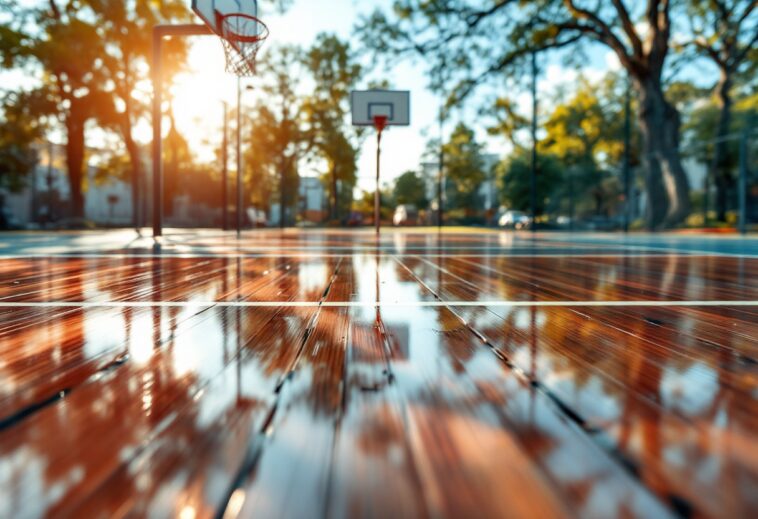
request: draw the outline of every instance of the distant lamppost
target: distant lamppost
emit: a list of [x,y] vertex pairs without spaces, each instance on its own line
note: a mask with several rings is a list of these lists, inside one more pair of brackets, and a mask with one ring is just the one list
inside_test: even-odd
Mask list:
[[222,227],[224,231],[228,230],[229,223],[228,220],[228,104],[226,101],[222,101],[223,109],[223,132],[221,156],[222,164]]
[[241,114],[242,110],[241,99],[242,95],[241,86],[241,79],[238,75],[237,80],[237,106],[236,147],[237,197],[236,218],[236,236],[238,240],[241,238],[242,216],[243,197],[242,168],[241,143]]
[[440,138],[439,157],[438,184],[438,202],[437,221],[438,231],[440,231],[443,224],[443,213],[444,207],[443,202],[444,162],[444,125],[445,117],[444,102],[442,102],[439,111],[439,134]]
[[536,232],[537,190],[536,178],[537,176],[537,139],[536,135],[537,129],[537,111],[538,107],[537,92],[537,76],[538,72],[537,68],[536,57],[537,51],[532,49],[531,56],[531,64],[532,82],[531,86],[532,104],[531,137],[532,142],[531,159],[530,194],[531,229],[532,233]]

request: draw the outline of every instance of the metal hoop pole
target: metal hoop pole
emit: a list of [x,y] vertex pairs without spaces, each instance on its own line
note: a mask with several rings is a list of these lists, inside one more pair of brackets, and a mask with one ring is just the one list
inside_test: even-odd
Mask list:
[[163,215],[162,210],[163,184],[162,157],[162,55],[162,41],[164,36],[195,36],[212,34],[211,30],[205,25],[195,24],[181,24],[179,25],[157,25],[153,27],[153,60],[152,71],[153,93],[152,112],[153,134],[152,151],[153,173],[153,213],[152,217],[153,229],[153,239],[162,236]]
[[380,232],[380,170],[381,144],[382,130],[380,127],[377,132],[377,141],[376,164],[376,182],[374,202],[374,208],[375,230],[377,239],[379,238]]
[[242,173],[241,138],[241,78],[237,76],[237,124],[236,147],[237,173],[237,239],[239,240],[241,236],[242,218],[243,192]]
[[224,231],[227,231],[229,226],[228,217],[228,105],[226,101],[222,101],[223,109],[223,127],[222,150],[221,154],[222,156],[222,227]]

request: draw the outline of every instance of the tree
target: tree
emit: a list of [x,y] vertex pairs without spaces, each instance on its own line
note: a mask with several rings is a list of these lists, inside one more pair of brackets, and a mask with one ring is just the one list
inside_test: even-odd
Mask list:
[[[581,77],[573,97],[564,102],[558,103],[545,123],[546,137],[539,144],[540,153],[547,153],[558,159],[563,167],[563,179],[559,192],[570,201],[570,214],[574,216],[575,200],[581,205],[588,195],[592,201],[591,205],[596,215],[605,215],[610,209],[609,201],[617,197],[618,182],[613,180],[612,171],[617,170],[623,159],[624,145],[624,106],[623,83],[617,74],[609,74],[596,85]],[[633,166],[639,163],[638,146],[632,141],[629,163]]]
[[296,92],[298,73],[297,67],[302,61],[302,52],[299,47],[287,45],[270,49],[259,69],[263,71],[260,87],[264,94],[265,103],[261,102],[255,111],[250,138],[250,144],[244,163],[248,196],[254,201],[269,200],[262,195],[274,194],[270,191],[274,179],[278,179],[277,196],[272,196],[280,202],[280,220],[282,227],[287,223],[287,209],[292,207],[297,201],[298,176],[297,171],[298,160],[306,150],[307,142],[303,127],[304,122],[302,100]]
[[[152,27],[158,24],[187,19],[189,14],[185,0],[138,0],[128,3],[121,0],[89,0],[83,3],[89,5],[96,17],[99,32],[108,45],[104,46],[105,53],[102,57],[102,68],[112,86],[111,94],[114,100],[113,111],[101,115],[100,119],[103,124],[114,129],[121,136],[129,158],[134,222],[136,227],[139,223],[139,196],[141,183],[145,177],[140,148],[133,135],[135,125],[148,114],[149,97],[139,95],[138,84],[146,79],[149,70],[147,66],[152,50]],[[186,53],[186,39],[174,38],[162,44],[164,71],[164,77],[169,78],[183,66]]]
[[449,140],[443,147],[445,162],[445,173],[448,180],[448,194],[452,200],[452,207],[464,209],[468,216],[479,205],[478,192],[482,182],[486,179],[486,175],[482,155],[483,146],[476,141],[474,131],[463,123],[459,123],[454,130]]
[[426,197],[426,187],[423,181],[415,171],[407,171],[401,175],[395,180],[395,184],[393,190],[393,197],[397,204],[411,204],[420,209],[425,209],[429,203]]
[[[509,159],[501,162],[497,167],[497,177],[499,181],[502,201],[508,208],[528,212],[530,204],[531,154],[527,150],[519,149]],[[536,210],[537,214],[543,214],[548,206],[552,204],[552,198],[561,179],[562,169],[557,158],[548,154],[542,153],[537,156],[537,199]]]
[[739,73],[748,69],[755,71],[755,64],[758,59],[758,51],[755,46],[758,41],[758,12],[754,12],[757,3],[753,0],[729,2],[718,0],[690,0],[687,19],[690,21],[691,39],[688,43],[693,46],[699,54],[712,61],[719,69],[719,78],[714,87],[714,93],[719,112],[713,135],[714,143],[712,163],[712,173],[717,188],[716,203],[718,221],[726,221],[727,199],[728,192],[734,183],[729,162],[728,143],[725,138],[730,132],[733,104],[733,93],[735,86],[735,78]]
[[46,98],[38,92],[26,93],[9,92],[3,100],[2,115],[0,122],[0,187],[12,191],[18,191],[24,187],[27,175],[33,170],[37,163],[38,158],[35,146],[42,138],[45,128],[44,123],[35,115],[38,111],[43,110],[47,111],[50,107],[39,106],[47,103]]
[[[331,209],[331,218],[337,220],[341,212],[339,206],[349,206],[356,181],[358,149],[358,143],[361,133],[346,124],[349,111],[349,98],[350,92],[362,75],[362,68],[357,62],[356,57],[348,42],[344,42],[334,35],[322,33],[305,56],[304,62],[315,83],[314,91],[305,99],[304,107],[308,136],[312,149],[318,157],[326,162],[330,189]],[[342,183],[342,195],[338,196],[338,182]]]
[[525,58],[535,52],[572,46],[589,41],[604,45],[613,51],[630,77],[639,99],[638,121],[644,138],[645,182],[649,201],[646,219],[649,228],[680,224],[689,212],[689,184],[679,156],[679,114],[664,96],[663,72],[669,52],[671,32],[671,3],[667,0],[646,0],[644,6],[631,8],[622,0],[583,6],[576,0],[540,0],[532,2],[504,0],[483,5],[472,0],[456,2],[419,2],[415,0],[400,0],[393,5],[394,18],[390,20],[380,10],[364,21],[360,29],[365,43],[379,52],[397,55],[419,55],[437,71],[442,60],[458,79],[448,104],[460,103],[475,88],[489,78],[498,77],[517,66],[523,66]]
[[164,174],[163,205],[166,215],[174,215],[173,203],[176,196],[182,192],[185,185],[193,182],[187,182],[188,174],[195,170],[195,166],[189,144],[177,129],[173,115],[170,110],[170,127],[165,139],[165,145],[163,149]]
[[69,1],[61,5],[55,0],[32,7],[22,7],[13,2],[3,5],[4,9],[13,14],[10,22],[3,27],[3,34],[8,35],[14,44],[7,46],[3,45],[4,60],[14,65],[27,64],[37,67],[42,71],[42,86],[37,88],[34,95],[44,95],[48,101],[44,106],[47,111],[37,116],[54,115],[58,117],[66,134],[65,159],[71,192],[72,216],[78,220],[84,217],[84,202],[82,189],[85,153],[85,129],[88,122],[99,114],[112,111],[112,100],[105,90],[105,75],[102,69],[105,44],[90,16],[79,2]]

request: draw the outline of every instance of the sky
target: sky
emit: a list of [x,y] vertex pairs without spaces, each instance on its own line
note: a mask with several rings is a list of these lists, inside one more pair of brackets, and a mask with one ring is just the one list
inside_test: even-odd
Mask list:
[[[191,72],[176,79],[176,87],[173,92],[177,114],[177,127],[192,142],[203,158],[210,159],[213,155],[211,145],[204,146],[203,141],[208,140],[206,120],[214,124],[222,118],[221,100],[236,103],[236,78],[224,73],[224,58],[221,45],[216,38],[196,37],[188,61]],[[390,70],[373,70],[358,88],[366,88],[370,79],[387,79],[391,88],[411,90],[411,126],[392,128],[383,135],[382,180],[387,181],[400,175],[405,171],[417,168],[428,137],[436,137],[438,133],[436,119],[440,99],[426,89],[426,78],[412,63],[402,62]],[[270,29],[270,37],[261,51],[262,56],[274,44],[297,44],[306,48],[311,46],[320,32],[334,33],[357,47],[359,43],[352,28],[361,15],[371,11],[376,5],[389,3],[346,0],[331,0],[327,3],[310,0],[296,0],[293,6],[283,14],[259,10],[259,14]],[[364,141],[359,160],[358,177],[358,189],[373,190],[375,175],[375,140],[372,135]],[[242,81],[253,86],[253,91],[244,90],[243,103],[249,106],[256,101],[255,78]],[[305,175],[315,173],[306,168]],[[428,133],[433,126],[435,134]],[[201,95],[202,103],[196,102]]]
[[[221,140],[222,100],[233,106],[236,101],[236,78],[224,72],[224,57],[221,43],[217,37],[194,37],[188,61],[188,71],[175,79],[172,93],[178,129],[187,139],[200,160],[211,161]],[[366,88],[371,80],[387,80],[391,88],[411,91],[411,126],[392,128],[384,134],[382,146],[382,183],[388,183],[405,171],[418,169],[428,139],[439,137],[437,117],[441,99],[427,89],[427,81],[422,63],[405,60],[385,69],[376,66],[363,57],[369,73],[358,88]],[[390,8],[392,0],[295,0],[291,8],[284,13],[268,12],[263,5],[258,15],[269,25],[271,35],[261,51],[262,55],[278,44],[295,44],[310,47],[320,32],[331,32],[349,41],[355,49],[361,46],[353,30],[358,20],[378,7]],[[561,52],[553,51],[540,55],[538,88],[541,114],[549,112],[549,100],[561,86],[567,86],[569,91],[580,73],[574,68],[564,65]],[[509,146],[503,139],[486,135],[487,119],[479,111],[487,94],[479,90],[465,107],[452,113],[443,131],[448,136],[457,122],[462,121],[474,128],[488,153],[507,154]],[[590,79],[600,79],[608,70],[619,70],[619,64],[612,52],[602,45],[595,45],[589,48],[581,73]],[[375,141],[372,134],[363,143],[358,166],[358,190],[373,190],[375,171]],[[0,71],[0,84],[12,88],[20,85],[28,88],[34,85],[35,79],[21,71]],[[93,131],[88,134],[89,144],[98,147],[119,144],[101,132]],[[243,108],[253,106],[260,94],[255,90],[256,78],[244,80],[245,85],[253,85],[253,91],[243,90]],[[531,98],[529,92],[525,90],[514,94],[522,114],[531,115]],[[144,119],[136,129],[137,141],[148,143],[151,137],[150,122]],[[691,74],[692,78],[708,83],[709,74],[694,67]],[[139,87],[147,99],[150,91],[149,81]],[[311,166],[300,173],[307,175],[317,174]],[[51,136],[54,141],[63,141],[63,136]]]
[[[224,73],[224,60],[221,45],[216,38],[196,37],[189,58],[190,72],[176,79],[174,94],[178,128],[190,141],[196,151],[208,161],[213,157],[212,147],[217,145],[207,131],[222,119],[221,99],[233,104],[236,99],[236,78]],[[427,89],[427,79],[418,63],[405,60],[388,69],[372,69],[359,88],[365,88],[371,79],[386,79],[391,88],[411,90],[411,126],[392,128],[382,136],[382,183],[389,182],[404,172],[418,168],[428,139],[439,137],[437,117],[441,99]],[[370,13],[378,6],[389,7],[390,1],[331,0],[327,3],[310,0],[295,0],[294,5],[283,14],[260,10],[259,14],[271,31],[269,39],[261,51],[261,56],[274,44],[298,44],[309,48],[320,32],[330,32],[350,41],[355,48],[361,45],[354,33],[354,26],[361,16]],[[540,67],[542,71],[538,85],[541,94],[551,94],[559,85],[574,82],[578,76],[576,70],[561,65],[560,58],[541,58]],[[479,138],[486,143],[487,152],[502,154],[508,151],[508,146],[503,140],[486,136],[485,124],[478,124],[477,105],[473,104],[452,115],[443,131],[448,136],[459,119],[475,127]],[[364,141],[358,166],[358,190],[373,190],[375,173],[375,140],[372,135]],[[598,49],[591,53],[591,63],[582,70],[586,76],[600,78],[606,70],[619,68],[611,53]],[[531,110],[531,97],[525,90],[517,99],[523,113],[529,114]],[[253,85],[253,91],[243,91],[243,105],[255,103],[256,95],[254,78],[245,82]],[[314,174],[306,169],[303,174]]]

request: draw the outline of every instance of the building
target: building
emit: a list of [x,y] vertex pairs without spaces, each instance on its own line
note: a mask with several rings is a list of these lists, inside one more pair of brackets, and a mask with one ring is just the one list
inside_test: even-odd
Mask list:
[[[71,216],[71,192],[64,162],[65,150],[63,145],[49,143],[39,149],[39,161],[27,180],[25,189],[15,193],[0,189],[0,198],[13,225],[27,228],[64,223]],[[85,219],[98,226],[127,226],[133,223],[132,196],[131,184],[115,179],[97,179],[97,167],[89,163],[84,183]],[[90,155],[96,155],[98,150],[88,150]]]
[[327,217],[327,209],[328,205],[326,192],[320,179],[316,177],[301,177],[298,189],[298,198],[300,205],[299,209],[302,221],[316,224],[324,221]]

